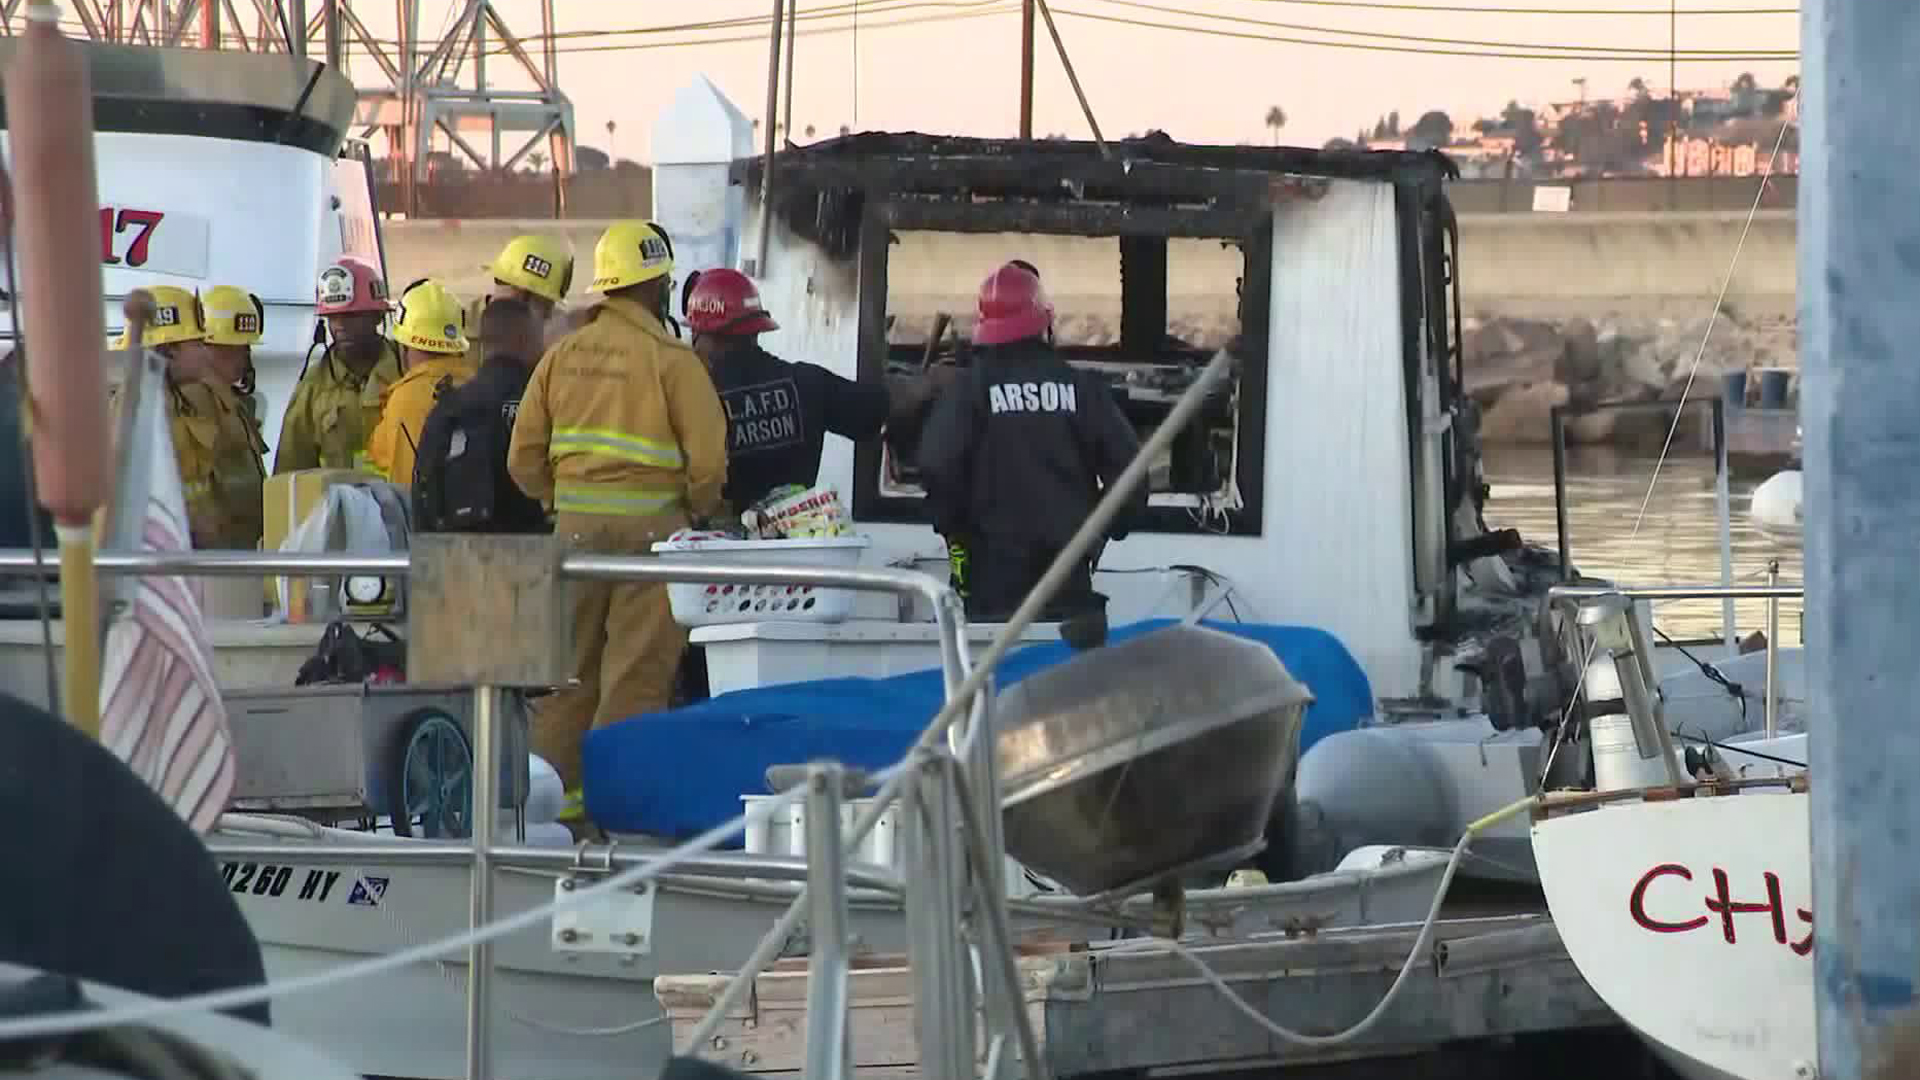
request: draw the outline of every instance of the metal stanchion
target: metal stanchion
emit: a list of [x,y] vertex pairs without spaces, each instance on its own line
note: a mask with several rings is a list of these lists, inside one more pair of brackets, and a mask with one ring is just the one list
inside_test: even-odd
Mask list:
[[961,1078],[975,1075],[971,964],[961,937],[958,882],[963,869],[958,831],[961,823],[948,777],[952,759],[935,751],[919,765],[905,793],[902,836],[908,863],[906,910],[915,1001],[919,1069],[924,1075]]
[[[1007,975],[1014,971],[1013,945],[1004,916],[1006,889],[1002,816],[998,799],[997,745],[992,721],[993,681],[989,681],[975,697],[965,731],[966,758],[959,764],[965,783],[956,786],[956,794],[974,793],[973,799],[960,802],[971,834],[969,849],[980,854],[980,861],[965,860],[975,901],[973,907],[976,960],[981,970],[981,990],[986,1020],[1003,1040],[1016,1032],[1022,1003],[1016,981],[1008,982]],[[1010,1080],[1015,1064],[1002,1041],[1003,1053],[989,1055],[983,1080]],[[1039,1063],[1027,1061],[1030,1077]],[[1022,1043],[1019,1047],[1024,1054],[1033,1048]]]
[[811,924],[807,1010],[806,1062],[808,1080],[843,1080],[848,1071],[847,1036],[849,993],[848,921],[841,816],[845,769],[836,763],[822,763],[809,766],[805,810]]
[[[1768,595],[1767,604],[1766,646],[1764,696],[1765,735],[1771,739],[1777,735],[1777,699],[1776,677],[1778,652],[1780,598],[1776,595]],[[1778,586],[1780,565],[1778,559],[1770,561],[1768,569],[1768,585],[1773,588]]]
[[[502,689],[483,684],[473,689],[473,760],[470,779],[472,859],[470,871],[470,924],[476,928],[493,921],[493,858],[498,806],[497,782],[500,768],[497,722],[505,703]],[[493,1073],[491,1034],[491,979],[476,974],[492,970],[492,944],[478,941],[468,947],[466,1068],[468,1080],[491,1080]]]

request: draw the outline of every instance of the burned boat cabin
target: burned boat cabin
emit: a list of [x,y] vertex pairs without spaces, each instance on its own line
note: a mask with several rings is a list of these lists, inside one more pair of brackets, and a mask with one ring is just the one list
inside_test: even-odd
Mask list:
[[[925,377],[935,364],[968,364],[972,296],[950,295],[958,268],[942,264],[939,282],[922,282],[919,267],[892,268],[888,255],[907,238],[938,245],[938,234],[999,234],[1008,259],[1023,258],[1037,267],[1056,307],[1056,346],[1072,364],[1103,373],[1144,439],[1216,349],[1236,336],[1244,363],[1236,384],[1219,391],[1152,473],[1153,531],[1258,536],[1262,531],[1276,205],[1320,199],[1335,178],[1390,182],[1401,223],[1402,319],[1408,400],[1420,400],[1418,377],[1428,355],[1458,360],[1456,315],[1447,295],[1453,219],[1442,184],[1455,173],[1444,155],[1183,145],[1160,133],[1106,144],[1057,140],[1019,141],[885,133],[848,136],[777,154],[771,191],[779,223],[833,257],[855,261],[859,272],[858,369],[861,379]],[[920,492],[910,432],[856,451],[853,498],[862,520],[918,521]],[[734,165],[734,180],[757,190],[765,163],[757,158]],[[1459,380],[1443,363],[1436,405],[1445,413]],[[892,300],[912,296],[915,310],[899,310]],[[1417,439],[1419,422],[1409,409],[1409,434]],[[1118,283],[1088,281],[1095,274],[1115,275]]]

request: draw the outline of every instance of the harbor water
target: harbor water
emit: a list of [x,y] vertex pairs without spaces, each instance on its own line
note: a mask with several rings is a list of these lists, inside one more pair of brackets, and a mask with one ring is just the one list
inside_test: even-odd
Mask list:
[[[1570,448],[1567,461],[1568,543],[1573,564],[1580,573],[1625,585],[1708,584],[1720,581],[1721,553],[1712,460],[1704,454],[1679,452],[1660,465],[1655,457],[1622,454],[1602,448]],[[1552,549],[1557,543],[1554,482],[1550,452],[1544,446],[1500,445],[1486,447],[1485,467],[1491,492],[1485,516],[1491,528],[1516,528],[1526,540]],[[1764,584],[1770,560],[1779,560],[1781,580],[1798,583],[1803,575],[1801,547],[1765,535],[1748,523],[1747,506],[1752,490],[1767,476],[1735,474],[1731,484],[1732,567],[1736,583]],[[1662,604],[1654,610],[1655,626],[1677,640],[1717,637],[1722,631],[1721,601],[1681,601]],[[1736,604],[1736,625],[1742,636],[1765,628],[1766,602],[1746,601]],[[1801,601],[1782,601],[1780,621],[1782,644],[1801,644]]]

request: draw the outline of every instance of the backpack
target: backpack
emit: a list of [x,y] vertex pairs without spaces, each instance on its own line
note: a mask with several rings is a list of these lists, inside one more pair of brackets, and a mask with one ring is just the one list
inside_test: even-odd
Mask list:
[[456,397],[445,401],[441,407],[448,411],[438,429],[422,441],[414,479],[416,528],[428,532],[464,532],[491,531],[498,523],[499,464],[505,459],[507,448],[505,441],[511,430],[511,417],[487,415],[494,407],[517,408],[517,400],[500,406],[479,402],[466,402]]

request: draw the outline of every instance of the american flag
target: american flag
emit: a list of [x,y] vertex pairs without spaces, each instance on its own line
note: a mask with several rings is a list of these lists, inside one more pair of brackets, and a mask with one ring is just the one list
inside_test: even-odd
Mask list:
[[[198,596],[182,577],[149,575],[128,579],[120,596],[127,603],[108,629],[101,665],[101,740],[201,834],[210,831],[226,808],[236,779],[234,755],[227,717],[212,666],[212,657]],[[168,553],[192,549],[183,493],[164,408],[165,390],[155,354],[149,353],[131,427],[121,426],[130,443],[117,458],[132,467],[120,474],[106,547]]]

